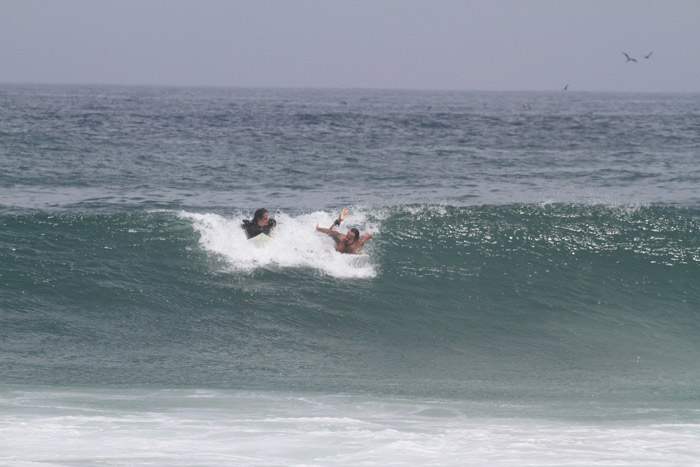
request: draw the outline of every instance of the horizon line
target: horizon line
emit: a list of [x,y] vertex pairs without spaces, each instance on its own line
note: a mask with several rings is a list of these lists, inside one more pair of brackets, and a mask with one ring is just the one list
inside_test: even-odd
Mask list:
[[345,86],[272,86],[234,85],[212,84],[170,84],[138,83],[80,82],[6,81],[0,81],[0,86],[59,86],[74,87],[79,86],[92,87],[122,87],[204,89],[233,89],[288,90],[307,90],[328,91],[332,90],[349,91],[395,91],[418,92],[466,92],[485,93],[492,92],[515,93],[605,93],[632,94],[699,94],[700,90],[690,91],[648,91],[611,90],[571,89],[564,91],[560,88],[542,89],[487,89],[465,88],[424,88],[402,87],[389,88],[381,87]]

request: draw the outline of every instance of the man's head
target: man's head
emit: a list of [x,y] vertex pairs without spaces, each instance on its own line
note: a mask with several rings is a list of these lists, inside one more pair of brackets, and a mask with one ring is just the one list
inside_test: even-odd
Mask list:
[[347,242],[348,244],[352,243],[358,239],[360,235],[359,231],[357,228],[353,228],[349,230],[348,231],[346,235]]

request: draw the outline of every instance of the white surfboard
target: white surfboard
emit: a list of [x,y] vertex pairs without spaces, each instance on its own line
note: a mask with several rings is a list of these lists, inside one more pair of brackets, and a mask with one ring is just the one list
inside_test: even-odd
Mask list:
[[348,261],[351,265],[360,267],[369,264],[369,255],[362,253],[357,254],[353,254],[347,255]]
[[249,239],[248,238],[248,242],[256,246],[257,247],[262,247],[266,245],[273,240],[272,239],[272,238],[266,234],[262,233],[256,236]]

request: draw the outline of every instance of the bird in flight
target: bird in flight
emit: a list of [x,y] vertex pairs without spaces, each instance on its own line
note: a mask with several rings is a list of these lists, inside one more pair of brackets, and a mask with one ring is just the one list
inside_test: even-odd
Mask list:
[[627,53],[623,52],[622,52],[625,56],[628,62],[632,61],[636,63],[638,61],[634,58],[630,57]]
[[653,52],[654,51],[650,52],[648,55],[644,55],[645,60],[646,59],[649,59]]
[[564,91],[568,90],[569,84],[566,84],[564,88],[563,89]]

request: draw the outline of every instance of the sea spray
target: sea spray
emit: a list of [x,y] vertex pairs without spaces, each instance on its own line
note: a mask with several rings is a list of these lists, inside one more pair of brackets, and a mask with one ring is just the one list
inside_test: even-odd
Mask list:
[[[339,278],[370,278],[376,276],[376,271],[371,261],[358,262],[354,255],[344,255],[334,250],[332,240],[325,235],[315,230],[315,226],[320,223],[327,228],[333,223],[328,213],[316,212],[295,217],[282,213],[276,216],[277,225],[272,235],[273,240],[261,247],[249,243],[241,227],[242,217],[225,218],[217,214],[199,214],[182,212],[181,216],[186,219],[191,219],[195,228],[200,235],[200,243],[205,250],[223,257],[232,270],[249,271],[260,267],[289,268],[308,268]],[[364,230],[363,219],[359,216],[348,216],[343,226],[339,227],[341,231],[347,225],[358,225]],[[363,251],[371,251],[371,247],[366,247]]]

